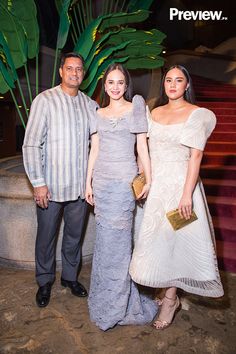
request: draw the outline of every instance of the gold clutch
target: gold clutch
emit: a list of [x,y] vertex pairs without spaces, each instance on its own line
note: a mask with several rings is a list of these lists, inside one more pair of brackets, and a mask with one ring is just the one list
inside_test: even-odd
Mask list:
[[134,195],[135,199],[137,199],[138,195],[141,193],[143,188],[146,183],[146,181],[144,173],[140,173],[142,174],[139,174],[133,179],[132,184],[132,188]]
[[191,223],[198,219],[194,211],[192,211],[192,213],[189,219],[181,218],[178,209],[174,209],[165,214],[167,218],[175,231],[178,230]]

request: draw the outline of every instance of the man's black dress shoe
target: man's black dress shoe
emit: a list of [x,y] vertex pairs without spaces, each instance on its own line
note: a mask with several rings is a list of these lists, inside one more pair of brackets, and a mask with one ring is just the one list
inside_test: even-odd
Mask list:
[[76,296],[81,297],[86,297],[88,294],[85,288],[82,284],[77,281],[69,281],[62,278],[61,279],[61,285],[64,287],[69,287],[71,289],[71,293]]
[[45,307],[49,304],[51,292],[52,284],[48,282],[44,285],[40,287],[39,288],[36,295],[36,302],[39,307]]

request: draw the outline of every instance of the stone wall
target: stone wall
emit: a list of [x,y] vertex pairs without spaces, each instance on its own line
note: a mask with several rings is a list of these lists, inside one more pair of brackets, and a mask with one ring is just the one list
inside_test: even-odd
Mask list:
[[[36,216],[36,207],[33,198],[32,189],[24,172],[22,162],[22,157],[20,156],[0,160],[0,246],[0,263],[10,266],[15,266],[25,268],[34,268],[34,251],[37,225]],[[95,225],[94,214],[90,210],[85,227],[82,251],[84,262],[90,261],[92,257],[95,234]],[[63,220],[59,232],[56,253],[56,259],[59,266],[61,261],[61,245],[63,226]]]

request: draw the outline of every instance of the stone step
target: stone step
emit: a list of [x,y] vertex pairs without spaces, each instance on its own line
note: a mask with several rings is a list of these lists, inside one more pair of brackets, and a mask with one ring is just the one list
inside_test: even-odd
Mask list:
[[225,271],[235,273],[236,265],[236,256],[235,258],[236,252],[236,244],[232,242],[222,241],[216,240],[217,259],[219,268]]
[[236,131],[236,123],[227,123],[223,122],[225,123],[218,122],[215,127],[214,132],[232,132]]
[[228,92],[232,93],[236,95],[236,88],[231,86],[225,86],[219,87],[214,85],[210,86],[202,84],[196,84],[195,83],[194,88],[195,93],[199,93],[207,91],[208,92],[218,92],[223,90],[224,92]]
[[218,114],[216,115],[217,119],[217,124],[233,123],[236,124],[236,115],[224,115]]
[[210,164],[228,166],[235,166],[236,164],[236,153],[215,152],[212,152],[206,151],[208,152],[204,152],[202,163],[205,164]]
[[[223,115],[221,114],[232,115],[236,115],[236,108],[232,107],[233,108],[228,108],[221,105],[221,107],[216,107],[212,108],[212,109],[216,115],[220,114]],[[221,101],[220,103],[222,103]],[[207,105],[207,102],[206,103]]]
[[[236,140],[236,131],[228,132],[213,131],[213,132],[208,141],[216,141],[235,142]],[[236,128],[236,123],[235,126]]]
[[216,196],[221,196],[232,197],[236,198],[236,180],[218,179],[210,179],[204,178],[202,181],[207,195]]
[[207,199],[211,215],[213,216],[222,217],[235,218],[236,216],[236,202],[235,198],[230,197],[216,196],[207,196]]
[[236,232],[236,220],[235,218],[225,217],[216,217],[216,216],[212,218],[212,219],[216,235],[216,239],[223,241],[236,242],[236,236],[235,238]]
[[220,152],[227,152],[232,153],[230,152],[236,153],[236,142],[220,141],[208,141],[207,145],[206,146],[205,151]]
[[202,101],[197,101],[197,105],[199,105],[201,107],[210,108],[208,109],[219,108],[236,108],[236,102],[226,102],[214,101],[210,102]]
[[222,179],[236,179],[236,166],[225,166],[209,164],[210,165],[203,165],[203,163],[201,167],[200,174],[201,178],[205,178]]

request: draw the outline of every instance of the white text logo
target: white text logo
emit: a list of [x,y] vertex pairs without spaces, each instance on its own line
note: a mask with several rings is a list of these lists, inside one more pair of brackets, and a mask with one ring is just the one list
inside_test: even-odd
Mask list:
[[187,20],[185,21],[192,20],[206,20],[204,21],[211,20],[227,20],[227,17],[223,17],[222,15],[222,11],[181,11],[176,8],[170,8],[170,20],[178,19],[179,20]]

